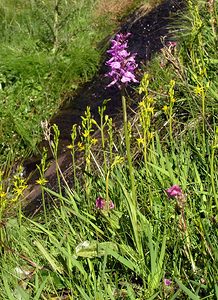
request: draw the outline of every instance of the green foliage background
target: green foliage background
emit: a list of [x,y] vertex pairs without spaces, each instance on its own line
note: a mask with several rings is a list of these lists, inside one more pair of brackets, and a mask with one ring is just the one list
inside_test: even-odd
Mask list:
[[64,97],[64,92],[74,92],[79,84],[91,78],[98,68],[101,52],[97,47],[97,43],[107,34],[112,31],[114,25],[108,20],[101,21],[95,16],[94,12],[97,1],[88,0],[78,1],[74,0],[66,1],[44,1],[40,0],[24,1],[3,0],[0,4],[0,28],[1,32],[0,41],[0,160],[2,164],[6,158],[10,160],[22,157],[28,151],[36,151],[36,144],[41,140],[41,133],[40,122],[48,118],[56,111]]
[[[43,155],[39,183],[41,190],[41,210],[36,215],[28,217],[21,211],[27,184],[21,173],[12,175],[6,181],[0,171],[0,295],[5,299],[40,299],[131,300],[218,299],[218,168],[217,151],[218,147],[217,98],[218,77],[217,72],[217,16],[218,2],[198,1],[188,1],[181,23],[171,29],[177,41],[176,47],[165,45],[162,50],[142,71],[144,76],[135,94],[139,93],[140,102],[127,128],[128,138],[124,137],[123,129],[115,130],[112,119],[104,115],[105,108],[99,108],[100,124],[91,118],[89,107],[83,117],[80,132],[80,148],[76,142],[76,125],[72,132],[72,187],[67,184],[65,178],[56,165],[57,177],[57,189],[53,190],[46,186],[46,159]],[[95,30],[79,44],[84,34],[72,31],[75,36],[68,35],[71,26],[65,31],[60,28],[55,40],[51,28],[56,28],[55,13],[50,1],[12,2],[9,10],[2,6],[1,11],[4,29],[7,34],[2,36],[1,58],[1,131],[2,159],[13,149],[13,153],[21,155],[27,147],[34,149],[40,130],[38,126],[40,118],[51,115],[58,105],[61,93],[67,88],[74,90],[76,85],[93,75],[100,55],[90,47],[103,33]],[[83,1],[65,2],[61,8],[67,15],[70,4],[76,5],[79,19],[82,23],[89,20],[83,12],[90,2]],[[95,199],[100,196],[108,203],[113,200],[115,208],[96,209]],[[174,184],[181,186],[182,192],[178,197],[168,198],[165,191]],[[13,17],[14,4],[25,8],[16,11],[22,13],[23,9],[29,9],[29,19]],[[57,157],[59,129],[54,125],[54,140],[51,146],[55,159]],[[39,10],[36,19],[43,27],[33,25],[34,8],[37,3]],[[93,64],[85,67],[83,59],[88,64],[93,56]],[[72,62],[77,66],[75,78],[73,65],[68,66]],[[28,28],[32,28],[32,33],[29,43]],[[170,286],[164,283],[164,279],[171,280]],[[91,21],[89,30],[96,24]],[[75,42],[78,34],[78,49]],[[82,156],[82,165],[77,158]],[[48,19],[44,19],[48,8]],[[29,51],[24,49],[27,42]],[[35,50],[40,40],[39,50]]]

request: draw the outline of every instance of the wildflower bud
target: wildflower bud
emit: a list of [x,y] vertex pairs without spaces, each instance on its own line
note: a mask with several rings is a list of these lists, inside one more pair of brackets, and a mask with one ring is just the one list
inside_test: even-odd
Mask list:
[[110,208],[108,209],[114,209],[115,206],[113,202],[110,200],[109,205],[107,205],[107,201],[101,197],[99,197],[101,196],[97,197],[96,202],[96,208],[102,210],[103,210]]
[[186,203],[186,196],[183,192],[181,188],[177,185],[173,185],[173,186],[166,190],[165,191],[167,194],[169,198],[176,198],[177,202],[176,209],[178,213],[184,212],[184,210]]
[[181,195],[182,193],[182,189],[177,185],[173,185],[173,186],[166,190],[164,191],[166,192],[168,197],[171,198],[173,198]]
[[177,42],[175,41],[170,41],[167,43],[167,47],[172,48],[176,47],[177,46]]
[[170,286],[172,283],[172,281],[168,279],[164,278],[164,285],[166,286]]
[[114,209],[115,206],[113,202],[111,201],[110,200],[109,207],[110,209]]
[[106,201],[101,197],[99,197],[101,196],[97,197],[96,202],[96,208],[99,209],[104,209],[105,205],[106,205]]

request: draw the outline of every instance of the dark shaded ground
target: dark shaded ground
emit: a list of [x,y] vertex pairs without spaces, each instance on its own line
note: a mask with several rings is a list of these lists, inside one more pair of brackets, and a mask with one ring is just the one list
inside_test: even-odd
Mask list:
[[[139,17],[138,12],[134,13],[127,22],[127,23],[122,26],[119,32],[125,33],[129,31],[132,35],[128,38],[129,51],[133,53],[137,53],[136,59],[139,66],[142,64],[146,64],[146,61],[150,60],[153,54],[159,51],[163,46],[162,38],[165,37],[165,43],[170,39],[168,28],[172,22],[175,22],[175,14],[184,6],[183,1],[165,1],[162,5],[158,6],[155,10],[143,16]],[[94,117],[98,118],[98,108],[102,103],[104,99],[111,99],[107,112],[111,116],[116,114],[120,109],[120,92],[118,88],[114,86],[109,88],[105,88],[111,80],[104,76],[107,73],[108,69],[105,65],[105,60],[104,60],[98,74],[96,76],[92,81],[81,87],[78,92],[76,97],[67,99],[65,106],[60,111],[51,121],[52,125],[54,123],[58,125],[63,139],[69,139],[72,124],[79,123],[84,112],[87,106],[91,106],[91,111]]]
[[[121,109],[120,92],[117,87],[105,88],[110,81],[105,75],[108,71],[105,65],[105,58],[100,69],[98,74],[94,77],[92,81],[82,86],[78,91],[76,96],[68,98],[57,115],[52,118],[49,124],[57,124],[61,133],[60,139],[59,162],[60,167],[63,172],[70,167],[71,161],[71,156],[69,150],[66,150],[66,145],[70,144],[70,137],[72,125],[81,123],[81,116],[89,105],[93,116],[97,121],[98,117],[98,107],[102,104],[105,99],[111,99],[108,105],[106,113],[110,116],[116,116]],[[120,29],[119,32],[125,33],[130,31],[129,46],[129,51],[138,53],[136,59],[139,66],[150,60],[153,54],[158,52],[163,46],[163,37],[165,42],[169,41],[171,37],[169,33],[169,27],[176,21],[179,12],[185,8],[185,1],[165,1],[152,11],[146,14],[139,11],[135,12]],[[30,188],[26,197],[29,203],[26,207],[26,211],[31,212],[38,208],[41,202],[41,191],[39,186],[35,185],[35,180],[38,176],[36,172],[29,180]],[[55,164],[56,163],[52,162],[45,175],[49,182],[49,186],[53,188],[57,185],[56,179]],[[34,157],[26,161],[24,165],[26,169],[27,174],[36,169],[36,164],[40,163],[40,158]],[[133,93],[133,87],[129,87],[128,93]],[[43,140],[40,147],[46,144]]]

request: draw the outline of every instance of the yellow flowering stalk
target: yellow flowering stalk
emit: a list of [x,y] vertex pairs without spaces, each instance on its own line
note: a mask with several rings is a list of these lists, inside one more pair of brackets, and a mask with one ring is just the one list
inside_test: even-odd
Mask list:
[[71,144],[66,147],[71,151],[72,162],[73,172],[74,184],[76,185],[77,180],[76,171],[76,163],[75,159],[76,145],[75,147],[77,136],[77,124],[75,124],[72,126],[71,137]]
[[176,100],[175,101],[174,93],[175,81],[173,80],[170,81],[169,96],[170,100],[169,111],[169,130],[171,143],[173,143],[172,129],[173,115],[173,107]]
[[[78,142],[78,145],[79,151],[84,151],[85,165],[85,170],[86,174],[90,174],[91,172],[91,148],[93,144],[92,143],[92,134],[94,130],[93,127],[93,120],[91,116],[91,112],[90,107],[87,107],[84,116],[80,117],[82,118],[82,122],[81,127],[82,127],[80,135],[81,139],[82,140]],[[87,200],[89,201],[89,198],[91,181],[89,176],[85,176],[85,188]]]
[[154,106],[155,102],[153,98],[149,94],[148,90],[149,82],[149,74],[145,73],[140,84],[139,88],[139,92],[140,96],[142,93],[142,99],[139,103],[139,117],[140,123],[142,130],[142,136],[137,140],[138,144],[138,145],[143,147],[144,161],[147,162],[147,156],[148,146],[153,136],[153,135],[150,131],[151,123],[151,119],[154,113]]
[[5,206],[7,202],[7,194],[4,189],[3,180],[3,173],[0,169],[0,220],[1,222],[2,215],[2,211],[3,211]]
[[[11,185],[5,187],[3,175],[4,177],[4,175],[2,171],[0,171],[0,222],[2,218],[7,209],[8,209],[13,205],[11,204],[19,203],[20,200],[23,194],[23,193],[28,187],[26,180],[25,178],[24,180],[22,173],[23,169],[21,165],[17,170],[16,174],[12,176],[11,177]],[[21,210],[21,204],[20,206],[20,212]]]
[[174,89],[175,85],[175,82],[176,81],[172,80],[170,82],[169,93],[168,91],[169,99],[169,105],[164,105],[162,109],[166,116],[169,123],[169,132],[171,144],[173,141],[172,131],[173,113],[173,108],[176,101],[175,97],[174,93],[175,94]]

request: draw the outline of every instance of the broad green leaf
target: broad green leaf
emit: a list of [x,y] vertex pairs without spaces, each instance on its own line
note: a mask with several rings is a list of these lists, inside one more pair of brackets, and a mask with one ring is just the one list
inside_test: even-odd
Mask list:
[[108,249],[117,250],[117,245],[112,242],[104,242],[100,243],[96,241],[84,241],[77,246],[75,250],[76,256],[87,258],[91,258],[103,256],[108,253]]

